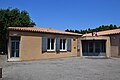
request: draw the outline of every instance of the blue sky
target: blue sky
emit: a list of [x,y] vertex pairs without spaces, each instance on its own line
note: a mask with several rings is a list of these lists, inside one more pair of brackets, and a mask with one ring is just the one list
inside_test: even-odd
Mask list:
[[19,10],[26,10],[29,14],[32,20],[36,23],[36,27],[51,28],[60,30],[71,29],[77,29],[77,30],[90,28],[94,28],[99,26],[102,25],[116,24],[116,25],[120,26],[120,0],[0,0],[0,8],[5,9],[9,7],[21,9]]

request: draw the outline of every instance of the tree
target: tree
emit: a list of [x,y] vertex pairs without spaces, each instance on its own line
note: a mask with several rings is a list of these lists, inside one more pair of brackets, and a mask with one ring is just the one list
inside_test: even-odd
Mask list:
[[69,32],[69,29],[64,30],[67,32]]
[[16,8],[14,9],[0,9],[0,52],[2,52],[6,53],[7,47],[7,41],[8,35],[7,28],[10,27],[34,27],[35,25],[35,23],[31,20],[29,15],[27,11],[23,10],[25,11],[20,11],[20,10]]
[[120,26],[118,26],[110,24],[111,25],[104,25],[97,27],[99,28],[91,29],[89,28],[85,30],[70,30],[68,29],[64,31],[68,32],[73,32],[83,34],[89,33],[102,31],[115,29],[120,28]]

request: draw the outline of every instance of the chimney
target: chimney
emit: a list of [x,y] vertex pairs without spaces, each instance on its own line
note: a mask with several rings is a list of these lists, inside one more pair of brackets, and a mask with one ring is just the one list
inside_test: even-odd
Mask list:
[[94,32],[92,32],[92,36],[94,36]]
[[97,32],[95,32],[95,36],[98,36]]

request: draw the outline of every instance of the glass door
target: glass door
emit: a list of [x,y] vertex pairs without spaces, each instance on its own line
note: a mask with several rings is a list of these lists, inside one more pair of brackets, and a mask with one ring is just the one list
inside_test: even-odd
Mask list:
[[92,41],[94,40],[89,40],[87,41],[82,41],[82,48],[83,56],[105,56],[106,54],[106,41],[104,40],[98,40]]
[[102,51],[101,48],[101,44],[103,44],[99,41],[97,41],[93,44],[95,44],[94,47],[95,52],[94,50],[94,56],[98,56],[101,52]]
[[10,57],[19,57],[19,41],[17,40],[15,40],[11,42],[11,53]]
[[94,42],[90,41],[89,43],[88,41],[88,56],[92,56],[94,53]]

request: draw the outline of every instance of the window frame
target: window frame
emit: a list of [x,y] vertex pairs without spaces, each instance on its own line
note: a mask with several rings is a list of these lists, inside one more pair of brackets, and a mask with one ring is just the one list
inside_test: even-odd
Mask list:
[[[63,38],[59,39],[62,40],[62,49],[59,50],[61,51],[67,51],[67,39]],[[65,40],[65,49],[63,49],[63,40]],[[61,45],[60,46],[61,48]]]
[[[55,38],[47,38],[47,51],[55,51],[55,50],[56,45],[55,47],[56,42],[56,39]],[[53,47],[51,45],[52,39],[54,39],[54,48],[53,46],[54,49],[50,49]],[[50,39],[50,48],[49,50],[48,47],[48,39]]]

